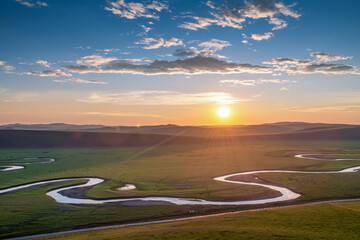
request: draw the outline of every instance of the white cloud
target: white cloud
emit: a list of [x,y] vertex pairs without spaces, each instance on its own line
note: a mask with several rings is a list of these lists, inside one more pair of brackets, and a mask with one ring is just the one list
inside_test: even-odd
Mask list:
[[107,84],[107,82],[100,81],[94,80],[86,80],[78,78],[73,78],[69,79],[55,80],[53,81],[55,82],[73,82],[77,83],[94,84]]
[[116,60],[108,63],[101,67],[82,65],[69,65],[65,66],[65,69],[75,72],[82,73],[88,73],[92,72],[97,73],[127,73],[147,75],[172,74],[192,74],[215,73],[223,74],[248,72],[249,73],[267,73],[272,72],[272,68],[268,67],[248,64],[239,64],[217,59],[212,57],[198,56],[172,61],[160,60],[156,60],[148,64],[139,64],[123,60]]
[[48,67],[50,67],[50,63],[46,62],[48,61],[42,60],[37,60],[36,63],[43,66]]
[[173,38],[166,38],[168,39],[160,38],[145,38],[137,42],[134,43],[137,44],[146,45],[148,46],[144,46],[143,49],[157,49],[161,47],[166,47],[179,46],[184,45],[183,41],[180,39],[172,37]]
[[8,65],[5,65],[3,66],[6,71],[12,71],[16,69],[16,67]]
[[281,19],[277,18],[270,18],[269,21],[270,24],[277,25],[271,29],[273,30],[277,30],[282,29],[288,26],[288,23],[285,21]]
[[300,14],[295,12],[290,9],[289,6],[284,5],[282,2],[278,2],[280,3],[275,3],[275,6],[279,12],[286,16],[289,16],[294,18],[298,18],[302,15]]
[[265,64],[280,65],[288,65],[286,64],[295,65],[307,65],[311,64],[311,61],[309,60],[303,60],[291,58],[274,58],[269,61],[262,62]]
[[77,64],[81,64],[93,66],[98,66],[103,64],[108,63],[112,61],[117,60],[117,58],[113,57],[108,57],[106,58],[99,55],[90,55],[88,56],[83,57],[79,60],[77,60]]
[[315,52],[310,54],[313,58],[314,56],[318,61],[319,62],[327,62],[343,60],[349,60],[353,58],[352,56],[345,56],[330,54],[319,52]]
[[48,6],[47,3],[39,1],[35,2],[31,1],[19,0],[14,0],[17,2],[25,6],[30,8],[33,7],[38,6],[42,7],[46,7]]
[[232,104],[243,100],[237,99],[228,93],[222,92],[214,92],[192,93],[183,93],[171,91],[130,91],[132,92],[112,93],[94,93],[86,98],[78,100],[82,102],[93,103],[109,103],[121,105],[190,105],[212,103],[228,104]]
[[257,41],[266,40],[274,36],[275,35],[271,32],[266,32],[268,33],[260,34],[252,34],[251,37],[252,39]]
[[16,70],[16,67],[9,65],[8,65],[6,61],[0,61],[0,65],[4,70],[5,68],[6,73],[11,73],[10,71]]
[[315,73],[330,74],[360,74],[358,67],[344,64],[334,64],[322,63],[325,62],[343,60],[347,60],[353,57],[339,56],[336,55],[317,52],[315,53],[311,53],[311,56],[315,57],[318,60],[312,61],[308,59],[304,60],[291,58],[275,58],[268,61],[262,62],[265,64],[269,64],[273,65],[275,71],[283,71],[292,74],[311,74]]
[[218,21],[213,19],[202,17],[191,16],[192,19],[196,20],[196,22],[186,22],[178,26],[181,28],[192,30],[205,29],[213,24],[217,22]]
[[257,79],[237,80],[229,79],[231,80],[225,79],[227,80],[221,80],[218,82],[222,83],[234,85],[253,86],[266,83],[280,84],[287,83],[293,83],[297,81],[293,80],[289,80],[271,79]]
[[148,32],[153,29],[153,28],[145,26],[146,25],[140,25],[140,26],[143,30],[144,32],[139,33],[138,36],[147,35]]
[[152,1],[152,2],[148,4],[137,2],[126,2],[123,0],[118,0],[113,2],[109,2],[110,7],[105,7],[105,10],[112,12],[114,14],[124,18],[130,19],[134,19],[142,17],[143,18],[150,18],[159,19],[159,15],[156,15],[157,13],[168,9],[168,6],[163,3],[156,1]]
[[57,69],[55,70],[51,70],[35,71],[30,71],[24,74],[30,75],[34,75],[42,77],[53,76],[58,76],[56,77],[62,76],[67,77],[72,76],[72,74],[63,72],[61,70]]
[[216,51],[221,50],[225,47],[231,46],[231,44],[227,41],[216,39],[210,39],[212,40],[202,42],[197,46],[202,47],[204,47],[203,48],[211,50],[211,49]]
[[193,30],[204,29],[209,26],[214,25],[225,27],[230,27],[238,29],[242,29],[242,24],[247,20],[268,19],[269,23],[276,25],[273,30],[284,28],[287,26],[287,22],[278,17],[282,16],[295,18],[299,18],[301,15],[290,8],[293,6],[287,6],[282,3],[275,0],[249,0],[242,3],[234,1],[225,1],[217,7],[213,1],[207,1],[206,4],[211,9],[210,14],[213,18],[209,18],[194,16],[188,16],[196,21],[194,22],[185,22],[178,27]]
[[49,5],[47,3],[38,1],[35,3],[38,4],[39,6],[43,6],[46,7]]

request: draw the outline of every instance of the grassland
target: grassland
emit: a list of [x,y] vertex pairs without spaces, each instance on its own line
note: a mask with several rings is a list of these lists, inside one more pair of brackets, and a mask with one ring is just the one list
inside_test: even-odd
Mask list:
[[51,238],[57,240],[75,239],[80,240],[86,239],[90,240],[123,239],[132,240],[139,239],[148,240],[205,239],[213,240],[218,239],[310,239],[338,240],[343,239],[360,239],[360,232],[358,222],[360,215],[360,202],[349,202],[345,203],[335,203],[277,209],[266,210],[255,212],[248,212],[177,222],[104,230],[90,231],[81,233],[61,235]]
[[[54,157],[57,161],[50,164],[39,164],[27,165],[25,170],[0,173],[0,188],[48,179],[70,177],[95,176],[107,179],[106,183],[95,187],[85,193],[88,197],[101,198],[157,195],[162,196],[192,197],[219,200],[248,199],[271,195],[272,191],[259,187],[245,186],[216,182],[212,180],[213,177],[236,172],[265,169],[314,170],[338,170],[346,167],[359,165],[360,161],[322,161],[294,158],[294,154],[305,153],[358,153],[360,142],[344,141],[340,142],[330,141],[290,141],[286,142],[268,141],[229,141],[221,144],[212,142],[199,144],[144,147],[61,149],[10,149],[1,151],[0,158],[3,162],[24,157]],[[27,190],[0,196],[0,234],[1,238],[92,226],[160,219],[224,211],[245,209],[250,207],[194,206],[172,206],[125,207],[115,204],[88,206],[77,206],[57,203],[43,193],[51,189],[62,185],[56,185]],[[291,188],[303,196],[295,202],[309,202],[321,199],[340,199],[360,196],[360,175],[356,173],[325,175],[267,173],[258,175],[261,179]],[[134,183],[139,188],[131,191],[117,191],[116,189],[126,183]]]

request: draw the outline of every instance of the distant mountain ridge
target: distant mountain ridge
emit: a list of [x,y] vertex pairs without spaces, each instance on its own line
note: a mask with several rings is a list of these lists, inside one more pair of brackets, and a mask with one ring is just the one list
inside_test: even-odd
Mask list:
[[206,135],[200,136],[170,135],[162,134],[134,133],[102,132],[78,131],[66,131],[22,130],[0,130],[0,148],[51,148],[96,147],[124,147],[147,146],[182,144],[207,144],[211,143],[220,144],[229,143],[233,144],[237,142],[246,141],[313,141],[317,140],[326,141],[360,141],[360,125],[354,126],[349,125],[345,126],[336,126],[313,130],[296,131],[288,133],[256,134],[240,135],[231,137],[227,136]]
[[253,135],[276,134],[289,133],[301,131],[309,131],[325,129],[330,129],[342,127],[352,127],[360,125],[338,124],[317,123],[297,122],[278,122],[274,123],[268,123],[256,125],[240,125],[218,126],[182,126],[171,124],[165,125],[143,126],[139,127],[135,126],[116,126],[94,125],[80,125],[60,123],[44,124],[9,124],[0,126],[0,130],[25,130],[48,131],[71,131],[94,132],[123,133],[155,134],[170,135],[193,136],[232,136]]

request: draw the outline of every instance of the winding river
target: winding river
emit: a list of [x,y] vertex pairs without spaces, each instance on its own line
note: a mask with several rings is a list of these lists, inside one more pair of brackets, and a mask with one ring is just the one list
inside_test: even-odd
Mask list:
[[[360,170],[360,166],[355,166],[336,171],[304,171],[282,170],[264,170],[244,172],[230,174],[213,178],[216,181],[224,182],[228,183],[258,186],[264,187],[279,192],[278,196],[263,199],[232,201],[211,201],[202,199],[190,198],[164,197],[148,197],[132,198],[104,199],[79,198],[70,196],[65,192],[86,187],[87,188],[103,183],[105,180],[101,178],[94,177],[68,178],[52,180],[48,180],[11,187],[0,190],[0,195],[8,193],[46,185],[84,180],[88,182],[81,184],[77,184],[72,186],[64,187],[49,191],[46,194],[54,199],[57,203],[76,204],[103,204],[121,202],[141,201],[145,205],[155,202],[161,202],[179,205],[251,205],[262,204],[286,201],[295,199],[301,196],[301,195],[287,188],[266,183],[248,182],[237,180],[231,180],[232,177],[249,175],[261,173],[296,173],[317,174],[321,174],[325,173],[329,174],[346,173],[356,172]],[[323,154],[299,154],[294,157],[318,160],[330,160],[334,161],[347,160],[360,160],[360,159],[327,159],[319,157]],[[35,159],[39,159],[43,161],[33,163],[29,162],[16,162],[16,164],[28,164],[43,163],[47,164],[56,160],[52,158],[26,158],[23,160]],[[7,171],[23,169],[25,166],[0,166],[0,171]],[[123,189],[119,188],[119,190],[130,190],[135,188],[135,186],[131,184],[127,184]]]

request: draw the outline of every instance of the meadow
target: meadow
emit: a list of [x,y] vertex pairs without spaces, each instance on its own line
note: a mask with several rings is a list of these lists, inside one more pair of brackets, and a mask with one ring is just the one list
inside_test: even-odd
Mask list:
[[[57,160],[50,164],[37,164],[27,165],[26,169],[0,173],[0,189],[16,185],[48,179],[89,176],[103,177],[107,181],[86,191],[85,196],[95,198],[109,198],[151,196],[169,196],[198,198],[229,201],[234,200],[262,198],[276,194],[271,190],[260,187],[216,182],[211,178],[231,173],[255,170],[277,169],[314,171],[319,170],[339,170],[346,167],[360,165],[358,161],[327,161],[293,158],[296,153],[337,153],[336,157],[352,153],[359,153],[360,142],[352,141],[248,141],[231,139],[220,143],[210,141],[199,144],[183,144],[148,147],[87,148],[7,149],[1,150],[0,157],[2,163],[15,162],[24,157],[52,157]],[[181,206],[172,205],[150,206],[122,206],[118,204],[90,205],[81,205],[59,204],[45,194],[48,190],[75,183],[70,183],[47,186],[6,194],[0,196],[0,237],[4,238],[96,226],[180,217],[263,207],[265,206]],[[261,180],[290,188],[303,196],[293,201],[267,205],[274,206],[323,200],[352,198],[360,196],[360,188],[358,184],[360,177],[359,173],[320,174],[264,173],[257,175]],[[129,191],[120,191],[116,189],[127,183],[135,184],[137,189]]]
[[76,239],[80,240],[87,239],[91,240],[122,239],[132,240],[139,239],[149,240],[192,239],[208,239],[212,240],[221,239],[267,239],[271,240],[286,239],[321,239],[326,240],[355,239],[359,239],[360,235],[358,221],[360,214],[360,202],[347,202],[345,203],[317,204],[318,205],[290,207],[279,209],[263,210],[255,212],[246,212],[178,222],[156,224],[150,225],[92,231],[73,234],[66,234],[53,237],[50,239],[61,240]]

